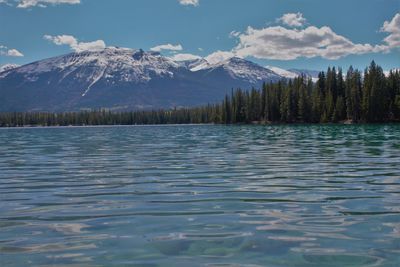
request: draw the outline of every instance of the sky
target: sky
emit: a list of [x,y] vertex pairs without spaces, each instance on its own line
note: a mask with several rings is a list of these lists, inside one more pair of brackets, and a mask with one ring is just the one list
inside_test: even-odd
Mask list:
[[274,66],[288,69],[292,68],[318,70],[324,70],[329,66],[339,66],[345,69],[351,65],[363,70],[373,59],[386,70],[400,67],[400,0],[227,0],[0,0],[0,66],[10,63],[25,64],[35,61],[72,52],[103,49],[108,46],[114,46],[157,51],[176,60],[192,59],[202,57],[211,62],[217,62],[233,56],[245,58],[264,66]]

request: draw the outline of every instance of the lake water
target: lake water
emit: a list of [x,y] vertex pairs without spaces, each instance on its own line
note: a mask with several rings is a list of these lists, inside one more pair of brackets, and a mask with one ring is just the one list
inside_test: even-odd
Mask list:
[[400,125],[274,126],[204,126],[154,126],[62,128],[0,129],[0,266],[307,266],[400,266]]

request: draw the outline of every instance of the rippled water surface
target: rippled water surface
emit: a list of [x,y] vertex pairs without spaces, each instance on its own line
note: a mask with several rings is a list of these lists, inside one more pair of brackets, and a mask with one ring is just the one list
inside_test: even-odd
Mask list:
[[400,266],[400,125],[339,126],[143,126],[121,127],[8,129],[0,129],[0,266],[264,266]]

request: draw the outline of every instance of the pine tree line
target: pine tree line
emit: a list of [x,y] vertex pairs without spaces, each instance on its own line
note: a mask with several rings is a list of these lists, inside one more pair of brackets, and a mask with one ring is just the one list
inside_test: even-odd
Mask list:
[[386,78],[381,67],[372,62],[363,73],[350,67],[344,76],[342,69],[328,68],[327,72],[320,72],[317,82],[313,83],[311,79],[301,76],[291,80],[283,80],[277,83],[264,84],[260,90],[253,89],[249,91],[238,89],[227,95],[221,103],[199,107],[168,110],[148,111],[114,112],[104,110],[60,113],[0,113],[0,126],[5,127],[34,125],[49,126],[86,125],[124,125],[147,124],[170,124],[207,123],[228,124],[262,122],[291,123],[333,123],[346,121],[359,122],[379,122],[400,121],[400,74],[399,70],[391,71]]
[[343,69],[328,68],[327,73],[321,72],[316,83],[303,76],[287,81],[281,81],[277,83],[264,84],[260,91],[253,89],[247,92],[240,89],[232,93],[231,97],[226,97],[222,104],[221,123],[249,123],[255,121],[290,123],[333,123],[346,121],[359,122],[383,122],[400,120],[400,74],[398,70],[390,72],[387,78],[381,68],[373,62],[363,73],[350,67],[344,78]]

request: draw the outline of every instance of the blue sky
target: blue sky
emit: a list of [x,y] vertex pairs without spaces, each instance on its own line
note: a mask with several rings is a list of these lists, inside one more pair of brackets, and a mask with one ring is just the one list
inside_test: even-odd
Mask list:
[[363,69],[373,59],[385,69],[400,67],[400,0],[337,0],[333,1],[311,0],[133,0],[0,0],[0,65],[8,63],[22,64],[75,51],[90,49],[99,49],[104,46],[115,46],[159,50],[165,55],[177,58],[200,56],[212,60],[218,60],[234,55],[247,58],[264,66],[270,65],[286,68],[301,68],[322,70],[329,66],[341,66],[345,69],[350,65]]

